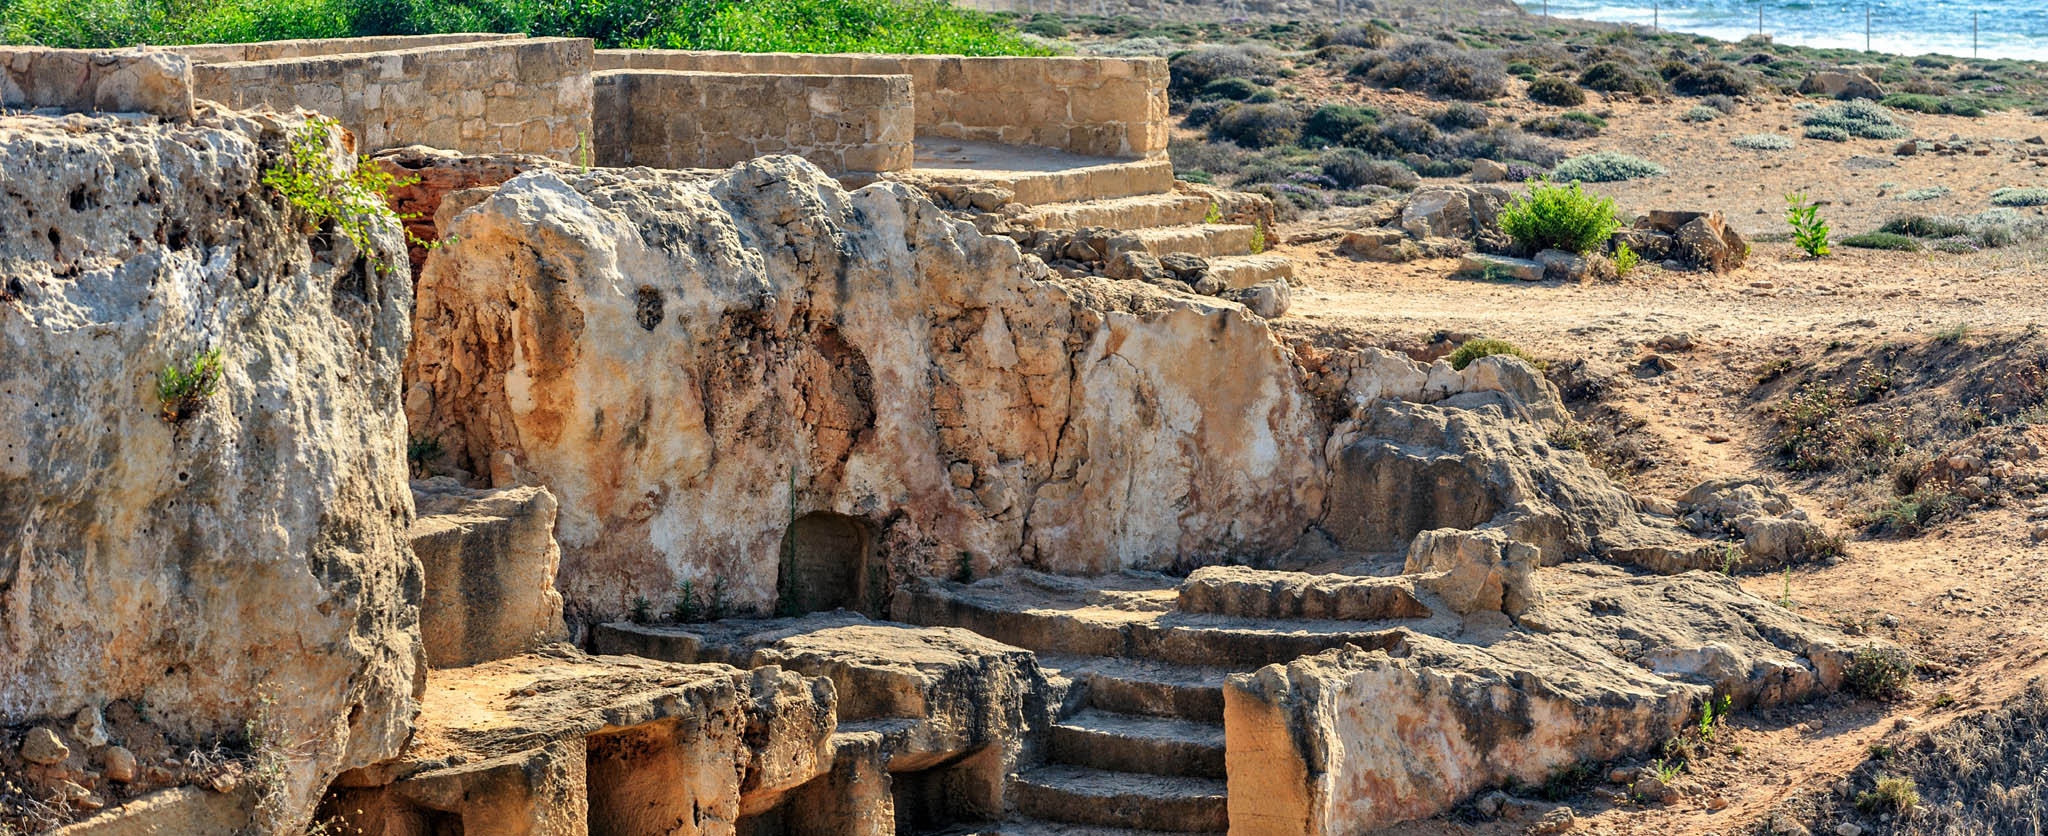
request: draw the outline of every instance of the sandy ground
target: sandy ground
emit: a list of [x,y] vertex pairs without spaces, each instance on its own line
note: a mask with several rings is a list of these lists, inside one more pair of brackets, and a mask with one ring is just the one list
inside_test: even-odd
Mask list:
[[[1959,255],[1839,249],[1833,258],[1811,261],[1787,244],[1758,243],[1747,267],[1725,275],[1644,269],[1622,282],[1587,284],[1496,282],[1454,278],[1454,259],[1380,265],[1338,255],[1328,242],[1275,248],[1301,264],[1292,319],[1392,345],[1424,343],[1436,333],[1505,338],[1549,360],[1589,355],[1633,365],[1665,334],[1688,333],[1697,345],[1687,352],[1662,352],[1678,369],[1656,377],[1638,377],[1608,401],[1662,442],[1657,466],[1633,479],[1639,491],[1669,497],[1707,478],[1755,474],[1776,477],[1811,512],[1846,530],[1846,498],[1821,484],[1786,478],[1769,459],[1767,416],[1748,398],[1756,368],[1777,357],[1818,357],[1832,341],[1863,345],[1925,337],[1960,323],[1977,332],[2021,331],[2048,321],[2048,253],[2037,246]],[[1744,579],[1747,588],[1773,601],[1788,596],[1802,613],[1826,623],[1861,623],[1935,663],[1907,700],[1886,704],[1842,697],[1805,707],[1736,717],[1719,741],[1721,752],[1688,774],[1692,794],[1679,805],[1614,804],[1583,794],[1569,802],[1581,815],[1580,832],[1613,834],[1748,833],[1789,797],[1828,788],[1866,758],[1872,742],[1993,705],[2048,668],[2048,604],[2041,589],[2043,547],[2031,543],[2023,510],[2007,508],[1981,512],[1911,540],[1852,537],[1847,557],[1833,564]],[[1628,210],[1709,208],[1724,211],[1747,232],[1780,231],[1783,192],[1804,189],[1835,204],[1826,211],[1839,230],[1861,231],[1902,210],[1900,202],[1876,197],[1879,182],[1897,182],[1900,190],[1942,182],[1955,191],[1949,198],[1910,205],[1915,211],[1979,212],[1993,187],[2039,183],[2048,171],[2003,156],[1912,156],[1883,169],[1849,169],[1841,163],[1857,154],[1891,158],[1891,142],[1816,143],[1772,156],[1728,147],[1727,136],[1797,125],[1788,102],[1769,103],[1702,129],[1675,120],[1690,100],[1655,106],[1621,105],[1604,137],[1572,143],[1576,150],[1622,148],[1665,163],[1673,173],[1651,181],[1596,186]],[[1985,120],[1916,117],[1918,135],[2026,138],[2042,127],[2032,116],[2004,115]],[[1468,823],[1449,816],[1393,830],[1398,834],[1520,834],[1528,821]]]

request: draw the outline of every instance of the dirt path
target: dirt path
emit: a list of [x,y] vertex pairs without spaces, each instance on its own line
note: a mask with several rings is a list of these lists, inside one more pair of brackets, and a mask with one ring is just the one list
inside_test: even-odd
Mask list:
[[[1552,362],[1593,356],[1631,369],[1653,352],[1668,358],[1675,371],[1633,375],[1605,403],[1636,421],[1657,443],[1657,463],[1632,479],[1639,491],[1669,497],[1707,478],[1752,475],[1776,477],[1809,511],[1844,529],[1849,499],[1823,484],[1788,478],[1770,462],[1767,418],[1750,397],[1758,367],[1779,358],[1808,363],[1836,348],[1922,338],[1963,323],[1976,332],[2022,331],[2048,320],[2048,292],[2040,289],[2048,261],[2039,252],[2008,250],[1962,256],[1847,250],[1823,262],[1806,261],[1785,244],[1759,244],[1748,267],[1729,275],[1645,271],[1625,282],[1581,285],[1500,283],[1450,278],[1456,262],[1444,259],[1391,266],[1338,256],[1328,243],[1277,248],[1301,263],[1301,283],[1291,315],[1319,332],[1352,331],[1391,345],[1420,346],[1437,333],[1505,338]],[[1767,599],[1789,598],[1805,616],[1896,640],[1934,664],[1908,700],[1885,704],[1843,697],[1795,709],[1735,717],[1722,737],[1722,751],[1683,778],[1692,793],[1678,805],[1614,804],[1585,793],[1569,802],[1581,813],[1581,833],[1657,835],[1748,832],[1795,795],[1828,788],[1867,758],[1870,745],[1901,730],[1927,727],[1999,702],[2048,668],[2048,603],[2041,588],[2043,548],[2032,543],[2023,509],[1982,511],[1912,540],[1851,537],[1847,557],[1832,564],[1745,578],[1745,587]],[[1520,833],[1529,822],[1468,823],[1449,816],[1392,831],[1403,835]],[[1658,351],[1652,344],[1679,332],[1693,338],[1690,351]]]

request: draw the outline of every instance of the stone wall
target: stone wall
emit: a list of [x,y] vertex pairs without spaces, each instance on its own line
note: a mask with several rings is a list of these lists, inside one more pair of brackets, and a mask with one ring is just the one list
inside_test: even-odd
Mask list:
[[150,50],[93,51],[48,49],[39,47],[0,47],[0,108],[29,110],[48,107],[77,112],[139,112],[180,119],[192,116],[192,72],[188,58]]
[[160,50],[186,56],[196,63],[216,63],[261,61],[401,50],[526,38],[522,33],[450,33],[445,34],[362,37],[358,38],[302,39],[242,43],[202,44],[156,47]]
[[595,73],[593,83],[596,164],[609,167],[644,165],[660,168],[724,168],[765,154],[797,153],[829,173],[901,171],[912,166],[914,130],[911,76],[902,75],[739,74],[673,71],[623,70]]
[[426,47],[396,51],[198,65],[194,70],[194,94],[241,110],[265,105],[281,110],[304,106],[336,119],[356,136],[359,150],[366,152],[415,143],[471,153],[533,153],[573,161],[591,129],[591,43],[583,39],[543,38]]
[[598,50],[595,64],[598,70],[633,69],[764,74],[847,75],[911,75],[919,135],[1052,147],[1088,155],[1134,157],[1164,154],[1168,137],[1165,59],[1080,57],[979,57],[855,54],[734,53],[666,50]]

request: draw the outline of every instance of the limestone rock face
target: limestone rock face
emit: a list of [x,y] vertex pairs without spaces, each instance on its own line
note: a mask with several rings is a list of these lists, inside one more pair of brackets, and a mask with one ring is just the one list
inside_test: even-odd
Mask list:
[[[1321,443],[1328,425],[1264,321],[1235,306],[1126,282],[1051,278],[1008,239],[981,235],[899,184],[881,183],[850,193],[798,158],[771,156],[707,179],[628,172],[526,172],[448,223],[454,242],[432,255],[422,277],[406,404],[415,434],[440,437],[460,465],[495,485],[544,484],[560,498],[561,587],[574,620],[618,619],[638,597],[663,606],[686,580],[701,593],[719,579],[734,608],[764,610],[778,599],[880,611],[874,587],[968,553],[996,571],[1012,558],[1049,571],[1088,572],[1289,547],[1322,506]],[[814,556],[843,565],[804,579]],[[890,566],[862,563],[872,553],[888,553]]]
[[[285,817],[310,812],[309,794],[340,769],[393,756],[410,732],[422,667],[416,618],[421,574],[404,538],[412,516],[399,397],[411,297],[396,224],[374,230],[374,252],[357,252],[341,235],[308,237],[307,219],[257,180],[282,153],[299,117],[202,115],[189,124],[150,126],[107,118],[0,118],[0,230],[0,408],[0,564],[0,718],[64,717],[117,700],[147,702],[151,719],[173,737],[199,744],[239,737],[246,721],[265,724],[298,755],[283,780]],[[157,394],[157,372],[218,348],[223,371],[218,387],[173,424]],[[352,165],[337,136],[328,138],[332,164]]]
[[456,667],[512,656],[567,637],[562,617],[562,600],[554,585],[560,554],[553,536],[557,502],[545,488],[528,486],[491,491],[466,489],[453,480],[444,477],[413,483],[417,517],[410,531],[412,548],[422,565],[425,591],[421,607],[421,631],[428,662],[435,667]]

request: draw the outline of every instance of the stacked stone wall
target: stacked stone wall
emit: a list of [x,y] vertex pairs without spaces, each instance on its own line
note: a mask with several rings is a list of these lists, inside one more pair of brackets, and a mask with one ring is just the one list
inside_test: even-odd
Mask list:
[[115,112],[146,113],[168,118],[190,118],[193,105],[191,61],[181,56],[141,49],[114,51],[71,50],[36,47],[0,47],[0,106],[13,111],[52,108],[73,112]]
[[915,131],[920,135],[1052,147],[1089,156],[1143,157],[1164,154],[1168,137],[1165,60],[1157,58],[1048,57],[979,57],[859,54],[734,53],[672,50],[598,50],[597,70],[659,70],[759,74],[843,75],[910,75],[915,103]]
[[305,106],[335,119],[355,135],[360,151],[369,152],[402,145],[421,144],[468,153],[533,153],[573,162],[591,139],[591,42],[585,39],[539,38],[477,42],[380,52],[358,52],[299,58],[205,64],[193,68],[194,94],[240,110],[264,106],[282,110]]
[[767,154],[799,154],[831,174],[887,172],[910,168],[914,153],[912,83],[909,75],[794,75],[625,70],[595,73],[593,87],[596,164],[609,167],[644,165],[660,168],[723,168]]

